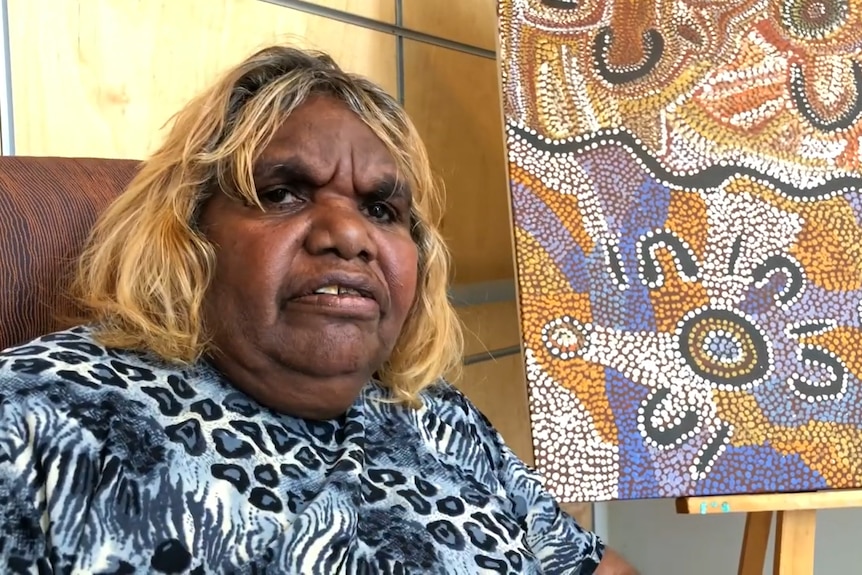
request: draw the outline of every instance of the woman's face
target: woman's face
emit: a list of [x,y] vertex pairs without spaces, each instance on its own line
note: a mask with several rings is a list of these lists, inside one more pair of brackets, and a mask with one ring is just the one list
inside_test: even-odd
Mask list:
[[211,360],[239,388],[266,406],[296,416],[319,419],[334,417],[346,411],[369,378],[389,357],[414,300],[417,281],[418,251],[410,233],[411,190],[396,185],[396,164],[385,146],[362,120],[339,100],[326,96],[314,96],[290,114],[254,166],[254,184],[265,211],[218,192],[203,206],[200,228],[216,248],[216,274],[205,299],[205,321],[217,349]]

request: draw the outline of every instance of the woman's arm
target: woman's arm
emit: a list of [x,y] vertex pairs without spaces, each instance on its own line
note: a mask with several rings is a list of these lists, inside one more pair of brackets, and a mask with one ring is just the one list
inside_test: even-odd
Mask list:
[[606,547],[604,554],[594,575],[638,575],[637,571],[618,554]]

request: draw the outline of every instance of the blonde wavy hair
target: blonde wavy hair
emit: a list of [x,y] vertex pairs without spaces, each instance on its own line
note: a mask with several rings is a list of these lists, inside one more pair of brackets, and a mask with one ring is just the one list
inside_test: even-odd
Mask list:
[[443,376],[458,373],[463,343],[460,325],[447,293],[451,258],[438,229],[444,205],[442,188],[432,174],[426,149],[410,119],[397,101],[368,79],[342,70],[327,54],[285,46],[273,46],[258,51],[225,74],[176,114],[164,142],[142,165],[126,190],[100,217],[89,236],[75,273],[71,291],[88,321],[96,325],[96,336],[105,346],[149,351],[170,362],[193,363],[212,350],[203,315],[203,302],[216,265],[213,247],[195,225],[202,205],[215,190],[222,190],[261,207],[251,177],[255,161],[288,115],[311,95],[324,94],[340,99],[369,126],[392,153],[402,177],[413,191],[412,235],[419,251],[418,287],[414,304],[392,353],[377,375],[399,402],[418,406],[418,392]]

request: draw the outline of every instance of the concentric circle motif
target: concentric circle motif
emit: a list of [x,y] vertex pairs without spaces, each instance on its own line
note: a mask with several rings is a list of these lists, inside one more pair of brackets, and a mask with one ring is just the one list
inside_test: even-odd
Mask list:
[[771,371],[770,346],[764,335],[750,319],[734,311],[723,309],[703,308],[687,315],[680,323],[678,329],[680,350],[684,359],[698,375],[722,388],[731,389],[745,389],[755,385]]
[[588,342],[588,327],[566,315],[549,321],[544,327],[541,336],[543,342],[551,354],[561,359],[570,359],[581,355]]
[[849,9],[847,0],[786,0],[782,6],[781,15],[782,24],[791,34],[800,38],[811,39],[818,39],[826,37],[838,30],[846,23]]

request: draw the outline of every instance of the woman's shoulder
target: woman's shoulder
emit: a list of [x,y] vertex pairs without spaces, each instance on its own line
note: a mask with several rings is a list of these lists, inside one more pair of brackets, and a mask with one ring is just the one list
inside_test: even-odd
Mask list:
[[112,349],[99,343],[94,328],[87,325],[79,325],[71,328],[46,334],[24,343],[0,351],[0,404],[12,402],[18,404],[47,401],[59,409],[65,403],[86,399],[93,401],[107,394],[127,389],[134,384],[168,380],[175,371],[149,354],[137,351]]
[[97,340],[94,328],[88,325],[79,325],[67,329],[46,334],[0,351],[0,380],[7,381],[12,377],[19,379],[29,379],[45,374],[55,374],[59,371],[84,373],[89,368],[102,364],[111,365],[134,364],[142,369],[148,364],[152,364],[152,369],[158,369],[157,363],[148,358],[146,354],[140,352],[110,349],[100,344]]
[[82,369],[98,363],[109,354],[108,350],[96,342],[91,327],[80,325],[65,330],[49,333],[0,351],[0,389],[8,390],[17,386],[29,386],[35,380],[64,371],[87,371]]
[[131,427],[152,430],[138,423],[146,418],[148,411],[145,404],[130,397],[125,391],[137,381],[157,378],[157,367],[151,366],[143,354],[110,349],[98,343],[92,329],[86,325],[72,328],[47,334],[0,352],[0,436],[7,439],[6,454],[29,454],[29,466],[38,458],[37,453],[51,451],[97,453],[112,430],[130,421],[138,422]]
[[39,358],[46,360],[53,357],[59,364],[67,360],[65,355],[56,355],[71,352],[76,360],[81,360],[89,358],[95,359],[103,356],[109,351],[97,341],[94,327],[86,324],[80,324],[66,329],[44,334],[22,343],[0,350],[0,368],[4,369],[9,367],[11,363],[17,361],[19,367],[24,360]]
[[428,412],[445,420],[448,424],[458,427],[466,425],[474,425],[477,416],[481,417],[481,413],[468,397],[457,387],[447,380],[442,378],[423,390],[420,394],[423,406]]
[[190,432],[190,426],[174,425],[176,417],[188,410],[208,417],[221,409],[209,399],[211,390],[221,389],[219,381],[202,367],[182,368],[165,363],[153,354],[103,346],[90,326],[79,326],[48,334],[0,352],[0,438],[13,438],[0,449],[0,465],[3,461],[3,448],[28,455],[31,464],[44,454],[63,453],[66,458],[85,453],[89,457],[102,457],[110,450],[141,468],[156,465],[157,455],[165,450],[165,437],[182,446],[198,439],[200,434]]
[[497,436],[493,427],[481,412],[463,392],[450,382],[441,378],[418,393],[419,406],[410,407],[394,401],[391,393],[381,382],[376,382],[366,391],[365,402],[366,416],[376,421],[373,434],[381,434],[389,441],[409,433],[418,432],[427,444],[444,453],[452,451],[459,453],[468,446],[486,453],[496,448]]
[[462,435],[494,451],[504,448],[505,444],[493,424],[477,405],[462,391],[454,384],[444,379],[440,379],[433,385],[423,390],[421,396],[423,403],[423,408],[426,412],[426,420],[437,421],[456,430]]

